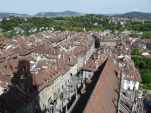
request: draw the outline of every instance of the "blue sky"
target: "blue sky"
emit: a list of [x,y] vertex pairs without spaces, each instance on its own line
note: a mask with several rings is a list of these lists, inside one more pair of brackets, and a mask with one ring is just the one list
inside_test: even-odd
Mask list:
[[23,13],[34,14],[38,12],[53,11],[62,11],[69,10],[81,12],[88,13],[97,13],[102,14],[106,13],[109,14],[118,13],[122,13],[132,11],[138,11],[147,12],[151,12],[151,0],[0,0],[0,12],[10,12]]

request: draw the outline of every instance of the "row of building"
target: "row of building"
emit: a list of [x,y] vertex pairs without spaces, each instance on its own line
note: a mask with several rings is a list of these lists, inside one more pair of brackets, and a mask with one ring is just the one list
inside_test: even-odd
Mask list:
[[137,95],[139,91],[140,76],[131,59],[130,52],[131,47],[130,42],[127,37],[123,39],[123,37],[119,35],[117,36],[112,34],[100,33],[55,32],[45,32],[34,34],[28,37],[21,36],[10,40],[0,40],[0,45],[0,112],[13,113],[118,113],[142,113],[140,112],[136,112],[137,105],[141,108],[141,100],[137,102],[139,95]]

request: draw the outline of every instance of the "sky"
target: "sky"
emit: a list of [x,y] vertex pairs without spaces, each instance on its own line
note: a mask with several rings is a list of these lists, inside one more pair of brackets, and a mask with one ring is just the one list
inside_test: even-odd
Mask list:
[[112,14],[123,13],[133,11],[150,12],[151,14],[151,0],[0,0],[0,12],[6,12],[19,13],[34,14],[38,12],[46,12],[63,11],[68,10],[86,13],[90,13],[105,14]]

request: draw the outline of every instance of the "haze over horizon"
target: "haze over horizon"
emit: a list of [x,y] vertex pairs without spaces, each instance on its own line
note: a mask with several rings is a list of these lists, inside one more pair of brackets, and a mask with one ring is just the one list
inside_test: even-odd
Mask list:
[[132,11],[149,12],[151,12],[151,1],[149,0],[115,0],[111,2],[111,0],[54,0],[56,1],[48,0],[8,0],[0,0],[0,12],[20,13],[31,14],[35,14],[39,12],[59,12],[68,10],[73,11],[85,13],[89,13],[106,14],[111,14],[124,13]]

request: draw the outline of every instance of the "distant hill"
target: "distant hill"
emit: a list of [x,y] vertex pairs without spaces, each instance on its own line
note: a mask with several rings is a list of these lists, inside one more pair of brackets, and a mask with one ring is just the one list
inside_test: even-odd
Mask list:
[[78,12],[70,11],[65,11],[63,12],[40,12],[34,15],[23,14],[13,13],[9,13],[5,12],[7,13],[3,12],[0,12],[0,18],[9,17],[9,16],[24,17],[32,16],[41,17],[55,17],[64,16],[62,17],[67,16],[80,16],[85,14],[83,14]]
[[82,13],[71,11],[66,11],[62,12],[42,12],[38,13],[35,15],[33,16],[44,17],[55,17],[64,16],[62,17],[67,16],[79,16],[84,15]]
[[[0,12],[0,18],[12,16],[25,17],[31,16],[42,17],[58,17],[73,16],[79,16],[84,15],[86,14],[82,13],[71,11],[65,11],[61,12],[40,12],[34,15],[22,14],[14,13]],[[132,18],[134,17],[147,19],[151,19],[151,13],[138,12],[134,11],[135,12],[130,12],[122,14],[95,14],[97,15],[106,16],[110,16],[125,17],[132,17]]]
[[0,16],[1,18],[6,17],[12,16],[25,17],[30,15],[27,14],[23,14],[11,13],[0,12]]
[[142,18],[151,19],[151,13],[139,12],[133,11],[135,12],[129,12],[124,14],[114,15],[115,16],[120,16],[129,17],[133,17]]

